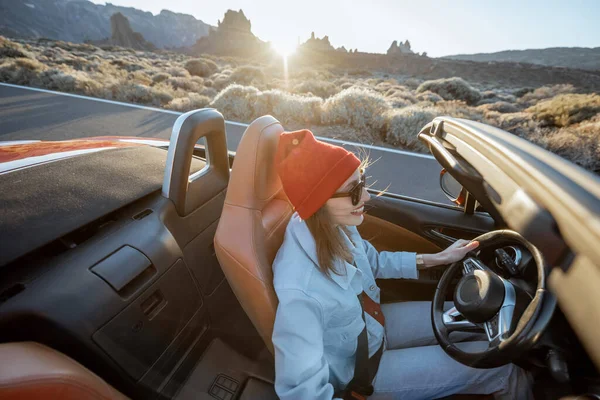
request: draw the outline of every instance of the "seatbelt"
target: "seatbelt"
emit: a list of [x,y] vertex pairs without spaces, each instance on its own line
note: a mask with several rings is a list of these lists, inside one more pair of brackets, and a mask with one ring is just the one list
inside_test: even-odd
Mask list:
[[357,296],[361,307],[363,321],[365,325],[358,337],[358,341],[356,353],[354,376],[343,391],[334,396],[339,397],[345,400],[364,400],[374,392],[372,382],[378,370],[380,360],[383,350],[383,343],[371,359],[369,359],[369,352],[367,330],[363,297],[368,295],[363,292]]

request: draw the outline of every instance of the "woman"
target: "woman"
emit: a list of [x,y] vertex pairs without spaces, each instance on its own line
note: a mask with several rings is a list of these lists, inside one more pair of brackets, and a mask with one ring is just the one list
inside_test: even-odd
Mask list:
[[[364,205],[369,199],[359,159],[343,148],[317,141],[309,130],[281,134],[275,162],[285,192],[296,211],[288,224],[284,240],[273,263],[274,285],[279,301],[272,338],[275,350],[275,389],[281,399],[331,399],[353,379],[358,338],[366,323],[369,357],[376,360],[380,356],[379,369],[373,381],[374,393],[369,399],[431,399],[458,393],[494,393],[497,398],[528,398],[530,393],[526,374],[513,364],[494,369],[473,369],[451,359],[436,343],[431,326],[429,302],[413,302],[379,305],[379,291],[374,278],[394,278],[417,279],[419,269],[450,263],[462,259],[466,253],[476,248],[479,243],[461,240],[440,253],[419,255],[407,252],[377,252],[370,243],[361,238],[356,228],[363,221]],[[487,342],[473,341],[458,344],[466,351],[487,348]],[[363,298],[365,323],[358,294]]]

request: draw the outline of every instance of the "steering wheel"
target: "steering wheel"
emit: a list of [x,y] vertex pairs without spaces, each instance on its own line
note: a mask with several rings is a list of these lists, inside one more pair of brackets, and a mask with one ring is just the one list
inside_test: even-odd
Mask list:
[[[537,285],[534,297],[529,296],[519,287],[491,270],[472,251],[461,260],[450,265],[442,275],[436,289],[431,309],[433,331],[440,345],[446,353],[454,359],[468,366],[479,368],[494,368],[511,362],[536,343],[549,322],[556,303],[554,298],[547,301],[550,296],[545,287],[547,265],[540,251],[517,232],[510,230],[497,230],[482,235],[474,239],[479,242],[478,250],[500,246],[508,242],[521,244],[530,252],[537,268]],[[488,349],[478,352],[464,352],[449,340],[449,334],[454,331],[466,331],[481,330],[483,327],[488,339]],[[444,313],[444,301],[447,297],[448,289],[453,280],[461,271],[463,276],[457,284],[454,295],[454,307]],[[517,319],[519,311],[524,309],[522,315]]]

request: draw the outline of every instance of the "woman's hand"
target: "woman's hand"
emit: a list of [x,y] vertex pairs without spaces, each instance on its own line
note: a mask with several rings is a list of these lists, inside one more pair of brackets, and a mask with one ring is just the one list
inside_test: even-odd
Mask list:
[[450,246],[438,254],[440,257],[444,264],[450,264],[460,260],[464,258],[467,253],[475,249],[479,246],[479,242],[475,241],[470,241],[462,239],[459,239]]
[[423,254],[422,257],[423,263],[417,269],[421,269],[433,267],[446,264],[451,264],[464,258],[467,253],[475,249],[479,246],[479,242],[475,241],[469,241],[462,239],[458,239],[458,240],[441,252],[433,254]]

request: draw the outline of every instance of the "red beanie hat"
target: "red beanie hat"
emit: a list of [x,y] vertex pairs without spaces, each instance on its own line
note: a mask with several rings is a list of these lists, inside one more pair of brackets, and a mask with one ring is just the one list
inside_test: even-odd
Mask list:
[[292,132],[286,132],[281,134],[275,159],[275,163],[284,191],[301,218],[306,219],[313,215],[337,190],[354,172],[360,165],[360,160],[352,153],[341,147],[318,141],[309,129]]

